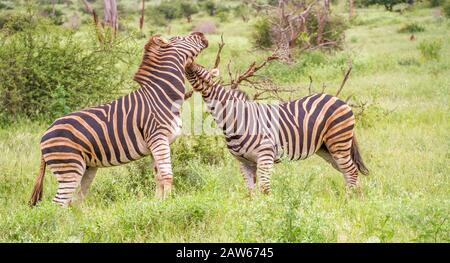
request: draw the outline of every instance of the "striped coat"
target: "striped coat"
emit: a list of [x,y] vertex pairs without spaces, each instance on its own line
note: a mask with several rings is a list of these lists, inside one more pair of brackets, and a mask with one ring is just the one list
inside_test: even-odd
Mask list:
[[219,84],[214,82],[212,78],[219,73],[216,69],[209,72],[203,67],[194,63],[186,69],[186,75],[194,90],[200,92],[210,112],[218,125],[223,131],[228,149],[241,162],[241,170],[250,191],[254,188],[258,177],[260,189],[267,194],[270,190],[270,175],[274,163],[278,162],[283,156],[291,160],[305,159],[316,153],[330,163],[339,171],[343,173],[346,182],[349,187],[357,186],[358,172],[369,173],[359,153],[354,134],[354,126],[355,120],[351,108],[343,101],[336,97],[325,94],[315,94],[285,103],[277,104],[267,104],[250,101],[241,93],[225,89]]
[[59,184],[58,189],[53,201],[64,206],[70,203],[76,190],[81,185],[78,198],[82,199],[85,196],[98,168],[124,164],[151,154],[154,159],[155,176],[157,181],[156,196],[162,198],[170,193],[172,181],[172,171],[169,145],[180,132],[181,122],[179,112],[184,99],[185,88],[184,83],[185,66],[191,62],[209,44],[202,33],[193,33],[184,37],[176,37],[166,40],[158,35],[151,37],[145,48],[142,62],[134,78],[140,85],[139,89],[110,103],[86,109],[68,114],[57,119],[44,134],[40,143],[42,153],[41,170],[36,182],[30,204],[35,205],[42,197],[43,179],[46,165],[55,174]]

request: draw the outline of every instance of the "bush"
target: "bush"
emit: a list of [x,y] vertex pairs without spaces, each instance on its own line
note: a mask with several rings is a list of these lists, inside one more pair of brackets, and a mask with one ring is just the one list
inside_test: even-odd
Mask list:
[[[336,42],[336,44],[332,47],[341,48],[344,43],[345,37],[345,31],[348,27],[348,25],[343,17],[336,15],[330,15],[329,20],[325,23],[322,36],[322,39],[327,41]],[[307,31],[311,33],[310,38],[310,44],[317,45],[316,40],[317,42],[318,22],[315,14],[310,15],[311,18],[307,20]]]
[[446,0],[429,0],[429,3],[430,7],[434,7],[441,6],[444,4]]
[[217,6],[215,2],[211,0],[210,0],[203,3],[203,7],[207,13],[207,14],[211,16],[215,16],[217,10]]
[[90,41],[76,39],[72,31],[55,26],[46,19],[39,19],[31,18],[28,23],[21,24],[21,32],[10,28],[17,23],[7,24],[0,34],[0,97],[0,121],[9,122],[24,117],[33,119],[40,118],[49,120],[74,110],[104,102],[116,98],[125,81],[126,67],[119,68],[114,53],[125,50],[118,46],[100,47],[93,37]]
[[252,36],[254,43],[255,46],[261,48],[268,48],[272,46],[273,42],[271,30],[271,24],[268,18],[267,17],[263,17],[263,18],[258,19],[253,26],[253,31]]
[[174,4],[173,2],[169,1],[165,1],[160,4],[160,5],[156,7],[156,11],[163,14],[166,19],[168,20],[172,20],[178,18],[180,18],[182,15],[180,5]]
[[418,48],[420,51],[423,57],[427,60],[439,60],[440,54],[440,52],[442,48],[442,42],[438,40],[432,40],[430,41],[424,41],[419,44]]
[[64,14],[61,10],[57,9],[54,10],[54,15],[52,7],[45,7],[40,13],[41,16],[47,17],[56,25],[61,25],[64,23],[65,17],[64,19]]
[[247,22],[248,21],[250,16],[251,16],[251,9],[247,6],[249,5],[243,4],[241,4],[237,6],[233,9],[235,17],[239,17],[240,18],[245,22]]
[[444,15],[448,18],[450,18],[450,1],[448,1],[443,5],[443,9]]
[[10,3],[8,3],[0,2],[0,10],[9,10],[13,9],[13,8]]
[[414,3],[414,0],[360,0],[357,6],[362,5],[362,6],[379,5],[383,5],[387,11],[394,11],[394,6],[400,4],[410,4],[410,5]]
[[192,15],[198,13],[198,9],[197,6],[188,2],[181,2],[180,5],[180,9],[182,14],[190,24],[191,20]]
[[7,24],[8,26],[8,31],[11,32],[16,32],[21,31],[27,26],[32,26],[30,19],[25,16],[17,14],[18,13],[11,13],[7,12],[0,16],[0,29],[3,29]]
[[146,11],[145,17],[145,21],[151,25],[152,26],[166,26],[170,23],[169,22],[165,15],[159,11],[157,7],[148,7],[150,8],[146,8],[145,13]]
[[425,30],[426,29],[422,26],[418,24],[414,23],[410,23],[405,25],[398,30],[399,33],[411,33],[424,32]]

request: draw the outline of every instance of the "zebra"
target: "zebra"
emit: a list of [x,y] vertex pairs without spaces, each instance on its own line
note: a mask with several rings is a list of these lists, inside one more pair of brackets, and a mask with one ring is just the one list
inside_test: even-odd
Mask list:
[[143,59],[133,79],[140,84],[140,88],[110,103],[70,113],[55,120],[43,135],[40,143],[41,153],[41,164],[40,169],[29,204],[33,207],[42,198],[45,169],[47,165],[56,177],[59,184],[58,189],[53,201],[62,206],[67,206],[73,201],[76,190],[81,186],[78,192],[78,200],[82,201],[86,195],[89,187],[93,180],[98,168],[121,165],[151,154],[154,160],[155,179],[157,183],[156,192],[156,197],[162,199],[170,194],[173,179],[169,145],[181,131],[180,109],[184,99],[185,88],[184,83],[185,67],[204,49],[209,45],[204,33],[194,32],[186,36],[177,36],[168,40],[158,35],[151,36],[144,48]]
[[267,104],[250,101],[244,92],[236,90],[227,90],[212,78],[218,75],[218,68],[210,71],[199,65],[193,63],[186,68],[186,77],[195,91],[200,92],[206,105],[216,122],[218,127],[224,132],[227,148],[240,162],[240,169],[250,194],[253,195],[257,177],[260,190],[264,193],[270,193],[270,176],[274,163],[278,163],[284,155],[290,160],[306,159],[316,153],[328,162],[337,170],[343,174],[347,188],[353,188],[358,186],[358,172],[367,175],[369,172],[364,163],[360,154],[354,133],[355,118],[350,106],[338,98],[324,93],[314,94],[285,103],[275,104]]

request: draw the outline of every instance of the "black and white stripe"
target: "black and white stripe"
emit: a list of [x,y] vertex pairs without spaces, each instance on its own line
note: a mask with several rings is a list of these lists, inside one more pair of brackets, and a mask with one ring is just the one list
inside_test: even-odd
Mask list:
[[110,103],[71,113],[57,119],[44,134],[41,141],[41,147],[42,157],[41,168],[30,203],[32,206],[41,199],[43,178],[46,164],[55,175],[59,183],[58,190],[53,200],[57,203],[65,206],[70,203],[77,188],[81,183],[80,199],[85,196],[98,168],[124,164],[151,154],[154,159],[155,176],[157,180],[157,188],[156,195],[162,199],[170,193],[172,182],[172,171],[169,145],[180,132],[181,122],[179,112],[184,99],[185,88],[184,83],[185,66],[191,63],[196,56],[209,44],[202,33],[193,33],[184,37],[176,37],[166,40],[158,35],[151,37],[145,48],[142,62],[134,78],[140,85],[139,89]]
[[284,156],[291,160],[305,159],[316,153],[333,165],[337,170],[343,173],[346,182],[349,187],[357,186],[358,171],[367,174],[368,172],[359,153],[354,134],[354,126],[355,120],[351,108],[343,101],[336,97],[325,94],[315,94],[285,103],[277,104],[267,104],[250,101],[240,92],[223,88],[220,84],[213,81],[213,76],[218,74],[216,68],[210,72],[201,66],[194,63],[187,67],[186,75],[194,90],[201,93],[210,113],[224,133],[228,149],[241,163],[241,170],[250,190],[254,189],[258,177],[261,190],[267,194],[270,190],[270,176],[274,163]]

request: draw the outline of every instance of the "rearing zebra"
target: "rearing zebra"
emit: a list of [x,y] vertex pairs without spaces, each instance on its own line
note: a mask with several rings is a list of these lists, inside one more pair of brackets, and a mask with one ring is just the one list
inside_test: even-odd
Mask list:
[[59,184],[58,189],[53,201],[63,206],[69,205],[76,190],[81,183],[79,198],[83,199],[96,173],[98,167],[106,167],[124,164],[151,154],[154,159],[155,177],[157,181],[156,196],[163,199],[170,193],[172,182],[172,171],[169,145],[180,132],[181,121],[179,111],[183,102],[185,90],[184,82],[185,66],[191,63],[196,56],[209,44],[203,33],[196,32],[184,37],[173,37],[169,41],[157,35],[150,38],[144,49],[143,61],[133,79],[141,85],[139,89],[110,103],[71,113],[57,119],[44,134],[41,140],[41,169],[36,181],[29,205],[34,205],[42,198],[43,186],[43,181],[46,165],[55,174]]
[[193,63],[186,68],[186,76],[195,91],[201,92],[204,101],[217,124],[223,130],[228,150],[241,162],[241,170],[251,194],[258,178],[261,191],[267,194],[270,190],[270,176],[274,163],[279,161],[282,156],[286,156],[291,160],[305,159],[316,153],[330,163],[343,174],[348,187],[353,187],[357,185],[358,172],[369,174],[360,155],[354,134],[354,116],[350,107],[344,102],[338,98],[327,94],[315,94],[285,103],[274,105],[260,103],[247,100],[245,93],[234,90],[227,90],[213,81],[213,77],[218,75],[218,70],[214,69],[210,72],[198,64]]

